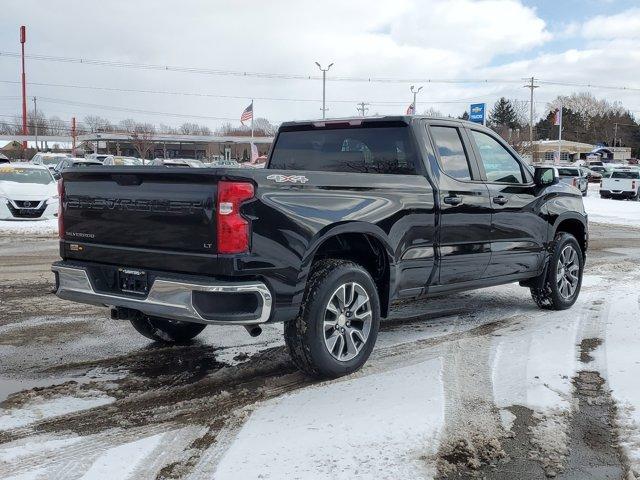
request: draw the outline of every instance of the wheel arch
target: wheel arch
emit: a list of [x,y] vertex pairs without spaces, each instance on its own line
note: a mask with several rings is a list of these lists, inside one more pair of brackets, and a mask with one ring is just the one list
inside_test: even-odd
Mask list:
[[560,232],[568,233],[574,236],[578,242],[581,248],[583,256],[586,256],[588,245],[588,225],[584,218],[574,214],[568,213],[557,218],[554,228],[552,238]]
[[323,230],[316,236],[303,260],[301,273],[304,277],[305,284],[314,261],[325,258],[338,258],[355,262],[367,270],[372,277],[377,288],[380,300],[381,316],[386,317],[388,313],[392,290],[396,277],[395,268],[394,251],[388,240],[384,231],[375,225],[362,222],[347,222]]

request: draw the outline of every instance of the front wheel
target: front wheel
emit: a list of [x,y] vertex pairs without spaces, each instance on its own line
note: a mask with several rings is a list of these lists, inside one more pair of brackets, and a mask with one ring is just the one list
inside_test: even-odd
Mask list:
[[323,378],[334,378],[352,373],[360,368],[367,360],[375,344],[379,327],[380,313],[379,296],[374,282],[367,270],[352,262],[343,260],[330,259],[318,261],[314,266],[306,288],[301,311],[297,318],[286,323],[284,333],[285,339],[291,358],[298,368],[310,375]]
[[177,321],[158,317],[153,317],[145,315],[141,315],[131,320],[133,327],[142,335],[152,340],[163,343],[184,343],[194,338],[203,331],[206,325],[197,323]]
[[584,259],[580,245],[574,236],[568,233],[562,232],[557,234],[551,247],[551,254],[546,271],[542,274],[544,278],[536,279],[531,290],[532,297],[538,306],[544,309],[563,310],[571,307],[577,299],[580,291],[584,264]]

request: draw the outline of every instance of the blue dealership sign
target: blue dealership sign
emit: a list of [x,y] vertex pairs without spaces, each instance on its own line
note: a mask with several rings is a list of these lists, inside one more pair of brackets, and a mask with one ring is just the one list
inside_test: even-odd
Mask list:
[[481,103],[477,104],[471,104],[470,107],[469,120],[476,123],[484,124],[485,120],[485,103]]

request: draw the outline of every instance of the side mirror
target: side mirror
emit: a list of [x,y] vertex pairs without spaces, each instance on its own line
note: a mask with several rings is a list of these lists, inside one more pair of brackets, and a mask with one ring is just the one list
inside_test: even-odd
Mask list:
[[553,167],[536,167],[534,173],[534,181],[536,185],[542,187],[548,186],[559,183],[559,175],[557,169]]
[[58,180],[63,177],[62,176],[60,172],[52,172],[52,176],[53,176],[55,180]]

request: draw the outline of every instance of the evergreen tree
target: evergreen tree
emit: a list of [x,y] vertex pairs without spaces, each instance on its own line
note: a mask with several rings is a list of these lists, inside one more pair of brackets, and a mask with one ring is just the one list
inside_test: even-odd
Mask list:
[[503,128],[516,129],[521,127],[518,121],[517,115],[512,102],[504,97],[501,97],[495,104],[488,118],[488,124],[493,128]]
[[463,114],[462,115],[458,117],[458,119],[465,120],[469,120],[469,113],[465,110]]

